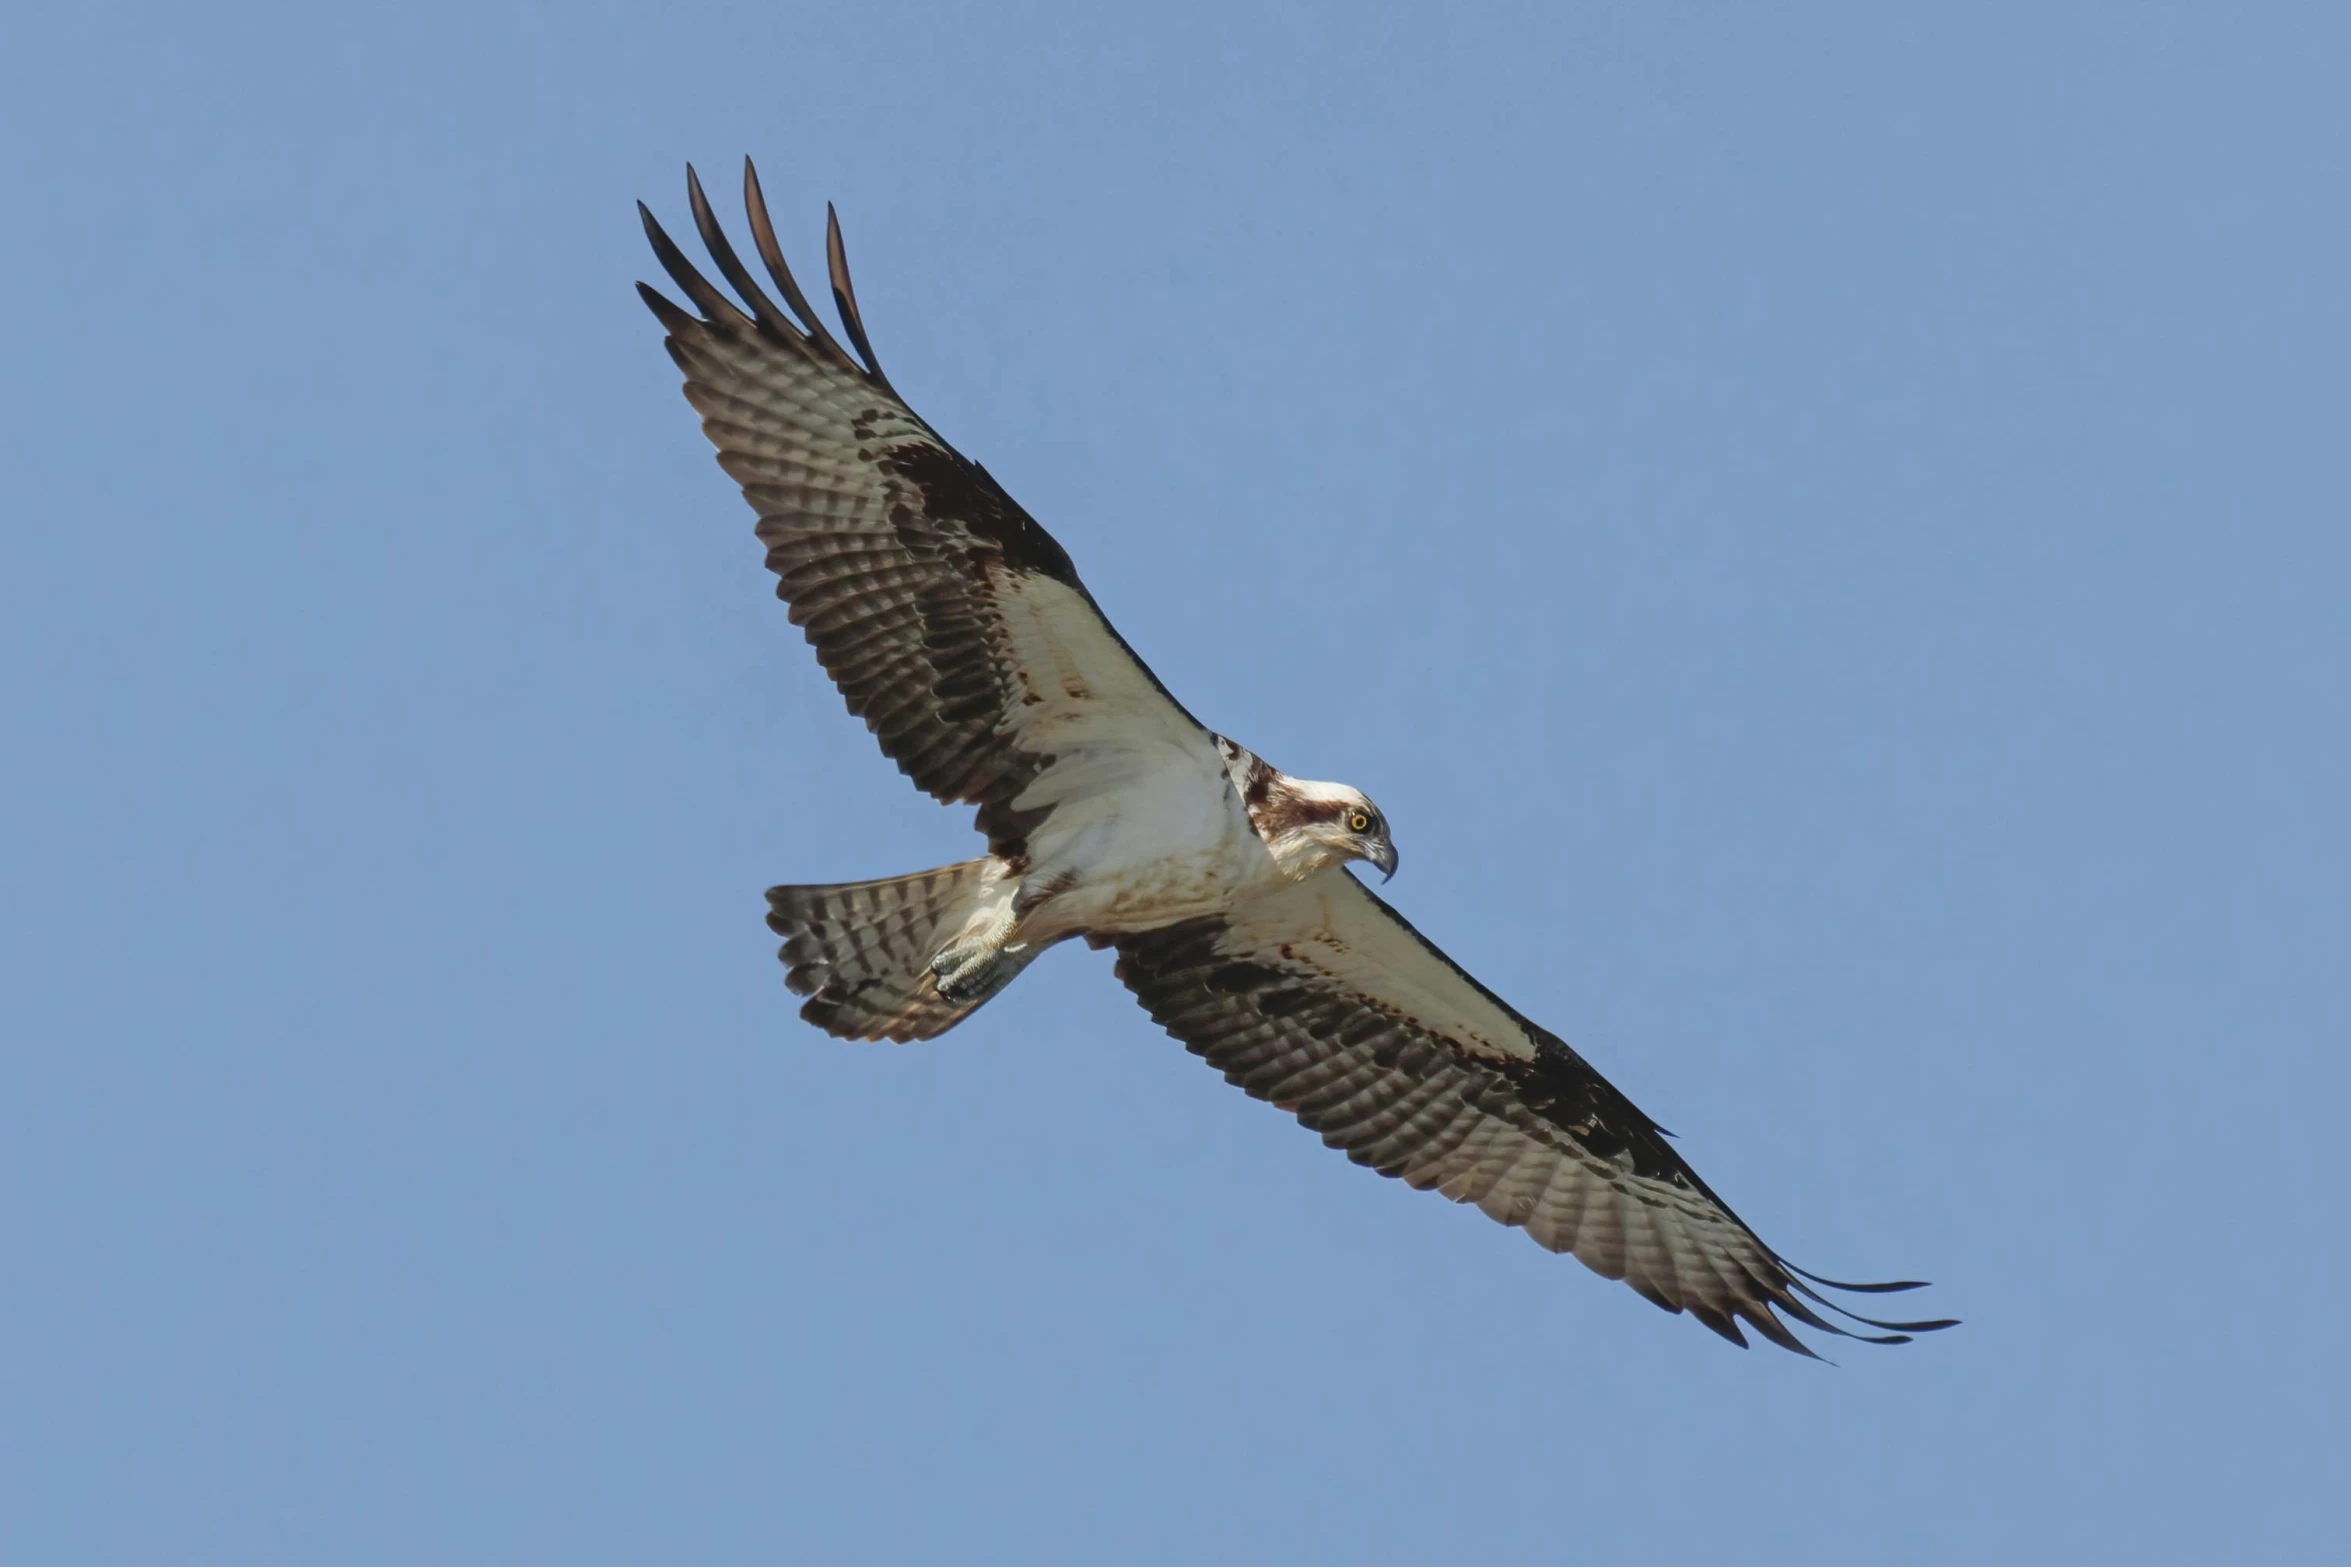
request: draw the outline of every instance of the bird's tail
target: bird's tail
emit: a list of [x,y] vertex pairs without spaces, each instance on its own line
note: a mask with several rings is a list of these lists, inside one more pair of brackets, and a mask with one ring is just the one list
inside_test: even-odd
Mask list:
[[856,883],[769,888],[769,926],[785,940],[780,952],[791,991],[809,997],[800,1015],[837,1037],[905,1041],[933,1038],[955,1026],[1017,974],[1034,953],[1008,953],[997,957],[983,984],[957,1000],[941,995],[932,961],[963,932],[1001,878],[1002,866],[986,857],[900,877]]

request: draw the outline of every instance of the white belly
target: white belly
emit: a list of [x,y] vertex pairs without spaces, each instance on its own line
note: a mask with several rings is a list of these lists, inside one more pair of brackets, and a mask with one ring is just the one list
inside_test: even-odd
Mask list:
[[1156,755],[1067,756],[1019,804],[1045,803],[1031,796],[1059,796],[1050,817],[1031,835],[1023,888],[1043,900],[1019,923],[1021,943],[1045,942],[1080,933],[1114,934],[1147,930],[1227,909],[1243,893],[1272,872],[1272,862],[1234,792],[1211,745],[1158,747]]

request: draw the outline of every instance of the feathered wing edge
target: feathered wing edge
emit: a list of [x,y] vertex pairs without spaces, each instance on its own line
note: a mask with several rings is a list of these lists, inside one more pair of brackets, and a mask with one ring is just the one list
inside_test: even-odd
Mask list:
[[1005,732],[1021,673],[996,609],[995,572],[1043,574],[1084,595],[1066,552],[978,467],[959,454],[897,396],[875,358],[848,272],[837,217],[827,212],[829,281],[854,354],[828,329],[785,262],[754,167],[744,162],[744,203],[769,292],[723,232],[695,170],[688,169],[688,194],[696,228],[719,275],[738,292],[740,303],[695,267],[641,202],[643,230],[663,269],[698,317],[646,283],[637,292],[668,333],[668,348],[723,469],[743,487],[781,597],[849,706],[900,769],[934,798],[979,806],[978,826],[999,853],[1021,854],[1028,819],[1010,805],[1049,760]]
[[686,305],[641,282],[638,293],[669,334],[667,347],[720,462],[754,510],[778,593],[847,703],[901,770],[935,799],[978,806],[977,826],[1000,856],[1021,858],[1036,812],[1013,806],[1054,757],[1031,726],[1068,715],[1067,704],[1040,704],[1038,677],[1003,616],[1008,583],[1033,591],[1026,612],[1047,622],[1057,689],[1071,701],[1156,697],[1164,732],[1192,742],[1204,732],[1102,615],[1062,546],[976,463],[962,456],[898,396],[875,355],[849,272],[837,215],[828,206],[827,269],[842,336],[829,329],[786,263],[753,164],[744,162],[744,204],[764,283],[726,237],[696,172],[688,168],[688,202],[712,266],[738,298],[696,268],[640,202],[646,239]]
[[[1849,1284],[1801,1270],[1767,1247],[1665,1142],[1660,1128],[1563,1043],[1493,997],[1365,887],[1344,879],[1459,982],[1500,1008],[1524,1030],[1532,1058],[1498,1062],[1470,1052],[1437,1027],[1356,992],[1270,943],[1244,951],[1226,946],[1227,922],[1213,917],[1118,941],[1118,972],[1157,1022],[1245,1091],[1288,1111],[1359,1165],[1478,1206],[1553,1250],[1568,1250],[1602,1276],[1620,1279],[1665,1311],[1688,1313],[1717,1334],[1744,1348],[1743,1322],[1782,1349],[1819,1358],[1776,1314],[1818,1331],[1863,1342],[1893,1344],[1953,1325],[1952,1319],[1901,1321],[1862,1316],[1823,1293],[1827,1288],[1875,1295],[1919,1288],[1919,1281]],[[1709,1205],[1714,1215],[1699,1227],[1680,1203],[1643,1203],[1620,1182],[1654,1182]],[[1642,1263],[1622,1212],[1650,1215],[1667,1259]],[[1611,1215],[1593,1205],[1602,1186],[1638,1205]],[[1579,1218],[1567,1221],[1549,1207],[1559,1177]],[[1681,1262],[1660,1225],[1683,1225]]]
[[[1765,1290],[1769,1307],[1757,1317],[1741,1313],[1771,1342],[1813,1358],[1820,1358],[1772,1317],[1768,1308],[1777,1307],[1808,1327],[1855,1341],[1890,1345],[1910,1342],[1915,1334],[1939,1331],[1958,1325],[1959,1319],[1883,1320],[1857,1313],[1821,1292],[1821,1287],[1859,1294],[1891,1294],[1926,1288],[1928,1280],[1902,1280],[1855,1283],[1826,1278],[1795,1265],[1768,1245],[1665,1139],[1671,1136],[1562,1040],[1509,1005],[1461,967],[1376,893],[1348,878],[1355,892],[1435,963],[1508,1016],[1534,1045],[1538,1068],[1563,1073],[1578,1085],[1578,1099],[1604,1107],[1604,1119],[1618,1124],[1618,1139],[1628,1132],[1648,1134],[1643,1141],[1663,1154],[1667,1172],[1713,1205],[1784,1278],[1756,1280]],[[1741,1348],[1747,1346],[1734,1321],[1711,1319],[1691,1304],[1691,1315]],[[1817,1315],[1807,1301],[1877,1333],[1857,1333]],[[1669,1312],[1683,1309],[1636,1284],[1636,1291]]]

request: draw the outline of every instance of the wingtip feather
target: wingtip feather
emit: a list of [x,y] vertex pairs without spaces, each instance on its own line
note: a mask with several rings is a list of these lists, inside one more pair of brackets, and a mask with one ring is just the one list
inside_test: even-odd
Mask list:
[[859,370],[855,361],[844,351],[811,305],[790,270],[777,239],[771,217],[753,160],[746,156],[744,166],[744,201],[755,247],[776,286],[812,342],[827,357],[844,368]]
[[696,318],[648,284],[640,281],[635,286],[640,298],[673,337],[699,324]]
[[828,201],[826,244],[828,275],[838,314],[847,333],[863,361],[866,372],[885,390],[893,390],[871,345],[856,299],[847,261],[840,223],[834,205]]

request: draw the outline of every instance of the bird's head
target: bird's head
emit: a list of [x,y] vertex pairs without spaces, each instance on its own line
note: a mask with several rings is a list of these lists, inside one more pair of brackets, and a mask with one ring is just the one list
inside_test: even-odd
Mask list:
[[1270,792],[1258,820],[1269,849],[1288,877],[1294,881],[1331,866],[1354,860],[1368,861],[1391,879],[1399,863],[1386,818],[1363,793],[1345,785],[1282,777]]

